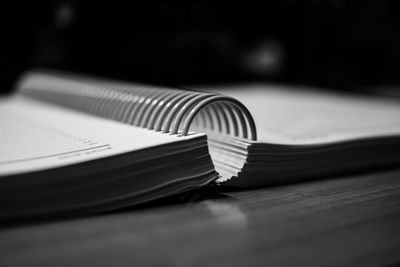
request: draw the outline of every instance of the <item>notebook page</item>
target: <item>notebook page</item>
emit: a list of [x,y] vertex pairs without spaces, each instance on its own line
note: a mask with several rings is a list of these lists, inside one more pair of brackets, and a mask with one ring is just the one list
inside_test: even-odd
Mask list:
[[99,118],[74,111],[20,97],[4,98],[0,100],[0,176],[58,167],[137,150],[159,145],[176,142],[196,137],[197,134],[184,137],[179,137],[166,134],[162,134],[112,121]]
[[386,101],[366,97],[337,94],[299,88],[288,88],[276,85],[245,85],[241,86],[234,86],[211,90],[236,98],[246,106],[252,114],[257,126],[258,140],[269,143],[301,145],[318,144],[381,136],[400,135],[400,102]]

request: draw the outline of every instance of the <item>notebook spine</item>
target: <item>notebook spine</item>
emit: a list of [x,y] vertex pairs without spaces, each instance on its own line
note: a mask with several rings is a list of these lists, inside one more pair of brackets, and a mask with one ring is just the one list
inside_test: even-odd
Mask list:
[[225,134],[241,138],[253,140],[257,139],[255,123],[248,109],[241,103],[233,98],[214,93],[154,87],[137,84],[115,82],[63,74],[52,74],[37,72],[29,72],[24,75],[17,87],[22,95],[103,117],[144,128],[171,134],[184,136],[189,134],[192,126],[196,131]]

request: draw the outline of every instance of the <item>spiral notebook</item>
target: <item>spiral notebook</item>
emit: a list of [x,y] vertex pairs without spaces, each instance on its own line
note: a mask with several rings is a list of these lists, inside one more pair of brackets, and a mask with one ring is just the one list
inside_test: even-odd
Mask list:
[[2,208],[0,219],[101,212],[125,207],[193,189],[210,183],[245,188],[297,181],[363,169],[397,165],[400,161],[400,109],[398,103],[386,101],[347,97],[304,90],[300,93],[293,91],[259,85],[233,86],[192,90],[175,89],[112,81],[68,74],[42,71],[25,73],[18,81],[14,95],[0,100],[0,120],[2,127],[0,138],[0,201]]

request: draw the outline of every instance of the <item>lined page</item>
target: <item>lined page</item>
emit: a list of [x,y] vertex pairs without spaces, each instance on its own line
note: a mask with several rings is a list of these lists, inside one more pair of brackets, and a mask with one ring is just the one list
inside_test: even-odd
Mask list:
[[195,135],[180,137],[159,133],[88,115],[78,112],[20,97],[0,99],[0,176],[58,167],[137,150],[196,137]]
[[321,91],[298,88],[287,88],[283,86],[271,85],[246,85],[242,86],[228,86],[224,88],[208,88],[220,93],[234,97],[243,103],[250,111],[255,119],[259,141],[282,144],[318,144],[381,136],[400,135],[400,102],[388,101],[367,97],[329,93]]

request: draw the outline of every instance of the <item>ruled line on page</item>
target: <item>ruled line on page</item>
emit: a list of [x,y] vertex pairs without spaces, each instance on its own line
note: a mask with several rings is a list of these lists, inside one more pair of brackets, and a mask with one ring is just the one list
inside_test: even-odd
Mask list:
[[52,154],[36,157],[21,159],[17,160],[5,161],[0,161],[0,165],[3,164],[7,164],[20,162],[32,160],[42,159],[46,158],[53,157],[61,156],[70,154],[75,153],[91,150],[98,149],[98,148],[111,147],[110,144],[105,144],[107,145],[96,146],[98,147],[93,147],[85,149],[78,150],[65,152],[64,153]]

